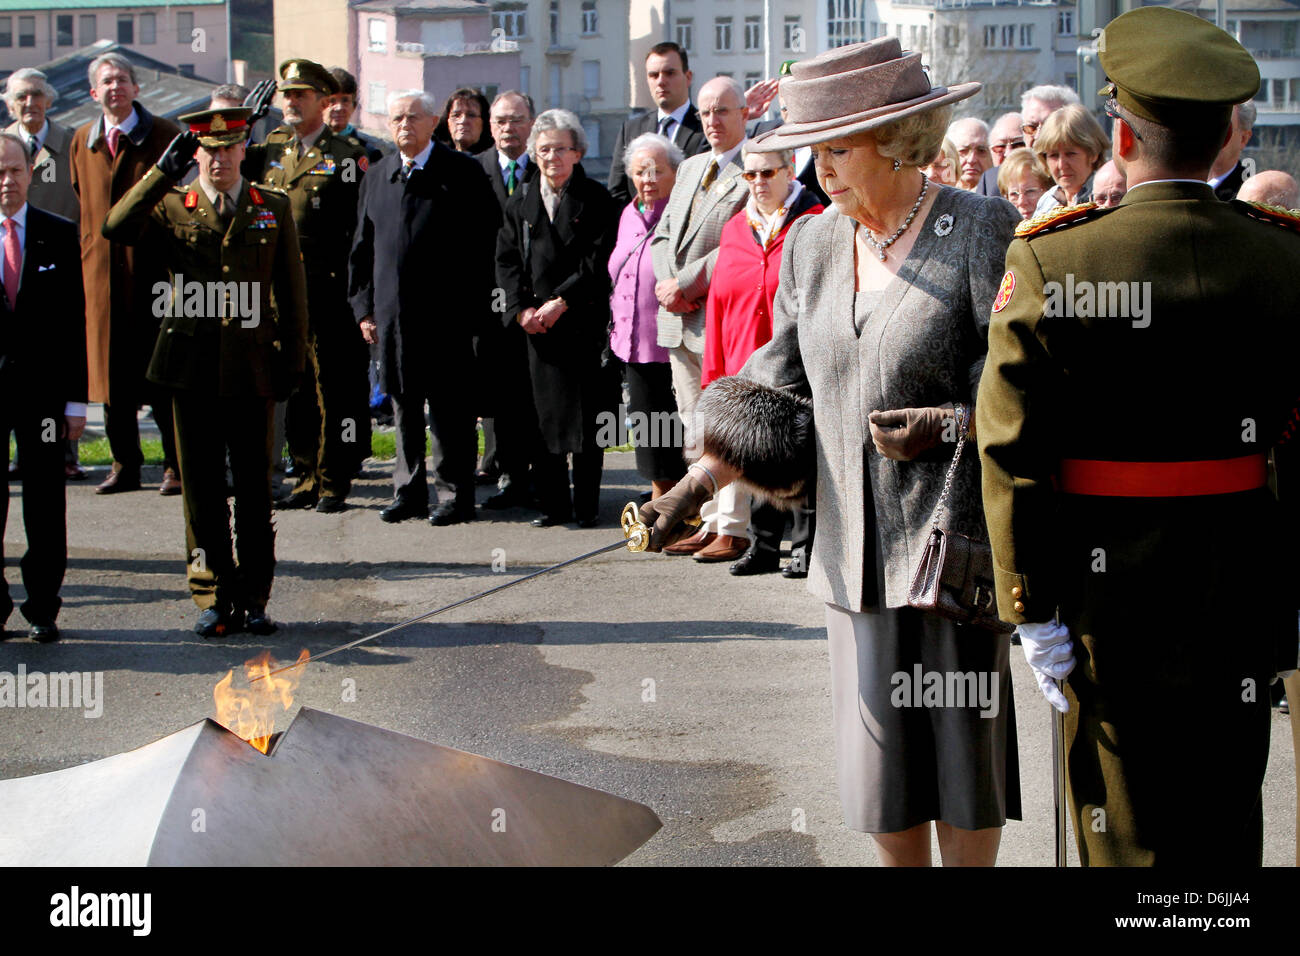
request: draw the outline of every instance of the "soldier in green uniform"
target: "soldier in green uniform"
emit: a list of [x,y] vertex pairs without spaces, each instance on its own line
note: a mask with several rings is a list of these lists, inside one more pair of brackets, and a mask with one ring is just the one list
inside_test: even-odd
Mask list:
[[1300,342],[1300,221],[1249,204],[1219,202],[1205,179],[1228,134],[1232,106],[1256,95],[1259,69],[1235,39],[1199,17],[1164,7],[1143,7],[1113,20],[1097,43],[1108,79],[1115,159],[1130,189],[1117,207],[1072,206],[1022,224],[1007,253],[1007,272],[994,306],[976,416],[999,611],[1018,627],[1026,655],[1046,698],[1065,714],[1066,760],[1074,830],[1084,865],[1259,865],[1262,853],[1261,789],[1270,742],[1268,682],[1297,663],[1296,527],[1266,486],[1267,456],[1274,453],[1279,475],[1294,473]]
[[309,302],[309,345],[304,375],[286,409],[285,432],[297,482],[290,496],[278,504],[284,508],[311,508],[327,514],[343,510],[353,477],[370,451],[370,422],[368,406],[368,350],[347,303],[347,268],[355,225],[360,181],[370,162],[364,149],[334,132],[323,119],[331,97],[339,92],[337,82],[329,71],[308,59],[290,59],[281,64],[278,91],[283,95],[285,124],[269,134],[264,145],[250,146],[243,171],[254,180],[283,190],[289,197],[306,270]]
[[[161,233],[172,285],[154,289],[155,311],[163,321],[148,373],[150,380],[174,390],[175,429],[182,471],[188,584],[201,613],[194,631],[208,638],[244,628],[261,635],[277,630],[266,611],[275,565],[270,483],[274,402],[285,398],[301,376],[306,348],[307,298],[297,235],[286,195],[250,184],[240,175],[250,110],[244,107],[199,112],[180,117],[190,128],[176,137],[157,163],[110,211],[102,230],[105,238],[131,244]],[[233,554],[225,475],[227,448],[233,477],[238,563]],[[173,186],[189,169],[198,151],[199,177],[187,190]]]

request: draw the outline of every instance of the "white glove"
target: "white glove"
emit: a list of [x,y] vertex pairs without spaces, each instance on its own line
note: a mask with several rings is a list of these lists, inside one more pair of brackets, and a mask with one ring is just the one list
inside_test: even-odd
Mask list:
[[1073,670],[1076,662],[1073,653],[1073,646],[1067,627],[1053,622],[1018,625],[1017,630],[1025,656],[1046,699],[1053,707],[1062,713],[1069,712],[1069,704],[1055,681],[1065,679]]

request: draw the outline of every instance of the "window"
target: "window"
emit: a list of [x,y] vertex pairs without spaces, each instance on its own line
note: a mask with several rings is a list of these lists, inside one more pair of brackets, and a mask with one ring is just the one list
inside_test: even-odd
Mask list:
[[73,31],[74,19],[73,15],[58,15],[56,18],[56,34],[57,38],[56,42],[58,46],[72,46],[74,41],[74,35]]
[[786,16],[784,20],[783,45],[785,50],[796,52],[806,52],[806,46],[800,16]]
[[1019,27],[1019,47],[1023,49],[1033,48],[1033,24],[1021,24]]
[[601,155],[600,136],[600,125],[599,120],[594,119],[582,120],[582,126],[588,142],[588,156],[597,157]]
[[549,9],[549,20],[550,42],[552,46],[559,46],[559,5],[558,0],[550,0]]
[[746,72],[744,75],[743,87],[747,90],[760,82],[762,78],[761,74],[757,72]]
[[583,61],[583,82],[584,96],[589,99],[600,98],[600,61]]
[[743,39],[745,52],[756,52],[761,51],[763,46],[762,37],[762,17],[746,16],[743,23],[744,32]]
[[8,16],[0,17],[0,48],[13,47],[13,26],[12,17]]
[[583,35],[594,35],[598,33],[598,13],[596,4],[596,0],[583,0],[581,10],[581,31]]
[[908,29],[908,43],[905,49],[912,50],[917,50],[918,34],[918,29],[916,25],[910,25]]
[[19,47],[35,47],[35,16],[20,16],[18,19]]
[[368,49],[372,52],[386,52],[386,25],[383,19],[371,17],[368,21],[368,38],[369,42]]
[[717,17],[715,21],[715,52],[732,52],[732,17]]
[[996,26],[986,25],[983,31],[983,46],[986,48],[996,48],[997,44],[997,35],[998,29]]
[[134,18],[132,14],[128,13],[121,13],[117,15],[117,42],[121,44],[134,44]]
[[519,91],[527,95],[531,95],[530,91],[531,83],[531,67],[528,65],[520,65]]
[[927,48],[929,43],[928,30],[928,25],[921,25],[919,28],[919,45],[914,48],[918,50],[923,50]]
[[556,63],[551,63],[549,67],[548,100],[548,107],[556,107],[560,106],[562,94],[562,72],[560,64]]
[[[1271,81],[1272,89],[1272,101],[1275,109],[1285,109],[1285,91],[1286,81],[1282,79],[1274,79]],[[20,46],[21,44],[21,31],[20,33]]]
[[827,0],[827,29],[828,45],[832,48],[864,41],[866,25],[865,15],[866,11],[866,0]]
[[1014,46],[1016,29],[1014,25],[1004,25],[1001,29],[1001,46],[1005,48],[1010,48]]
[[526,9],[523,4],[517,3],[499,4],[493,8],[492,16],[492,27],[503,32],[499,35],[509,38],[519,38],[526,35]]
[[958,27],[949,26],[943,26],[943,44],[946,49],[954,49],[958,47],[960,43],[960,35]]
[[1074,28],[1074,10],[1062,10],[1058,12],[1057,32],[1059,36],[1073,36],[1075,31]]
[[139,32],[139,43],[144,44],[156,44],[156,15],[153,13],[143,13],[140,15]]
[[195,70],[195,65],[191,63],[182,63],[177,66],[179,74],[186,77],[193,77],[196,75]]
[[677,18],[675,26],[676,42],[682,49],[688,53],[693,52],[694,48],[693,43],[693,18]]
[[188,45],[193,41],[194,19],[194,14],[191,10],[190,12],[179,12],[176,14],[177,36],[177,42],[183,44]]
[[1282,50],[1292,54],[1297,46],[1298,33],[1300,33],[1300,25],[1295,22],[1287,22],[1282,24]]
[[380,115],[387,115],[387,91],[385,82],[369,82],[368,97],[366,101],[370,113]]

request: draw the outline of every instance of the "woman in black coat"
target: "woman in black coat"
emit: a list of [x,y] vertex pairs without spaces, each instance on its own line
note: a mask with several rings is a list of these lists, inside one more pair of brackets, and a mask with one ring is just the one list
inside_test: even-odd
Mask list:
[[[579,162],[588,146],[577,116],[559,108],[537,116],[528,143],[529,155],[541,174],[515,191],[507,204],[497,246],[497,281],[505,296],[503,320],[518,323],[527,333],[533,393],[544,447],[537,456],[538,493],[544,514],[532,523],[540,528],[576,519],[580,528],[596,525],[604,450],[597,445],[597,415],[617,403],[604,396],[610,389],[601,361],[607,334],[609,281],[606,266],[615,241],[618,209],[603,186],[586,177]],[[566,458],[571,453],[573,460],[572,497]]]

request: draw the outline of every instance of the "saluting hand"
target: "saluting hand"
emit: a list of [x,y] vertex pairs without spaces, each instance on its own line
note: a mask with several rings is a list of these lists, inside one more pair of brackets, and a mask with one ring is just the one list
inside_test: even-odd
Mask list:
[[246,98],[243,105],[252,109],[252,112],[246,121],[250,127],[268,114],[276,89],[276,82],[272,79],[267,79],[258,83]]
[[200,144],[197,135],[186,129],[174,138],[157,161],[157,166],[166,177],[173,181],[180,181],[195,162],[194,157]]

